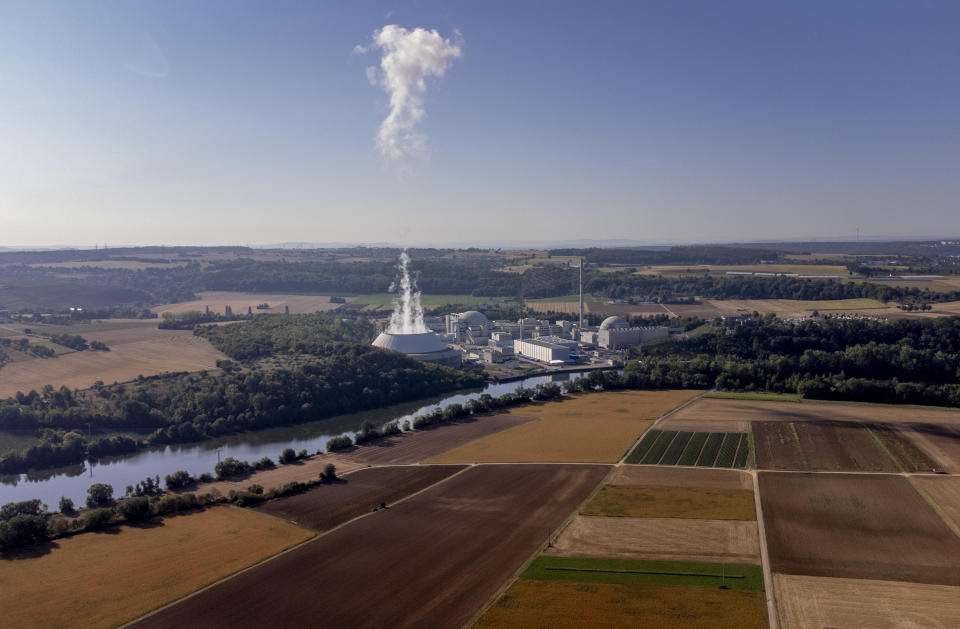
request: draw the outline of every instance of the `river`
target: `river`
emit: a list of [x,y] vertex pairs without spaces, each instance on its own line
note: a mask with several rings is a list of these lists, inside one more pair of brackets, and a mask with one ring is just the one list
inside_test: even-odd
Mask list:
[[268,457],[275,460],[284,449],[305,450],[312,454],[325,449],[326,442],[335,436],[346,435],[353,437],[362,422],[368,420],[381,424],[411,420],[415,417],[455,403],[463,404],[487,392],[495,397],[515,390],[519,385],[529,389],[537,385],[582,377],[587,371],[577,371],[531,377],[514,382],[489,384],[480,389],[358,413],[332,417],[317,421],[254,432],[237,434],[192,444],[180,444],[149,449],[133,454],[60,468],[36,471],[17,475],[0,475],[0,504],[37,498],[41,499],[52,510],[57,510],[60,497],[71,498],[76,506],[84,505],[88,487],[94,483],[106,483],[114,486],[114,497],[122,497],[127,485],[134,485],[148,477],[164,476],[177,470],[186,470],[192,475],[211,473],[219,459],[229,457],[250,461]]

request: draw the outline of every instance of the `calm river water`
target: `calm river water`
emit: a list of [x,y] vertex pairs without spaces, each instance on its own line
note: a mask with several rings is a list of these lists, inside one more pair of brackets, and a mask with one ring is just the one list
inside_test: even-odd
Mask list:
[[114,459],[18,475],[0,475],[0,504],[39,498],[55,511],[61,496],[71,498],[78,507],[84,504],[88,487],[95,482],[113,485],[115,498],[122,496],[127,485],[134,485],[147,477],[164,476],[177,470],[185,470],[194,475],[213,471],[218,459],[231,456],[241,460],[253,461],[266,456],[276,460],[281,451],[289,447],[297,451],[305,449],[311,454],[324,449],[328,440],[337,435],[353,435],[365,419],[380,424],[396,421],[401,422],[457,402],[462,404],[486,392],[495,397],[514,390],[519,386],[530,387],[551,382],[560,382],[581,377],[587,372],[566,372],[532,377],[519,381],[490,384],[482,389],[437,398],[354,414],[337,416],[313,422],[224,437],[197,444],[181,444],[148,450]]

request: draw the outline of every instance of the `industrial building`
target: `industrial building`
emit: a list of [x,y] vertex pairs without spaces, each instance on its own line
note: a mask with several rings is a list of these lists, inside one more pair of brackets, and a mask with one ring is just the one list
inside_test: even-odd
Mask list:
[[383,332],[373,342],[374,346],[403,353],[411,357],[424,362],[435,363],[458,368],[462,365],[462,357],[459,351],[448,347],[439,336],[432,332],[409,334],[395,334]]
[[617,315],[606,318],[597,329],[585,329],[580,332],[580,342],[610,350],[617,350],[624,349],[644,343],[667,338],[669,334],[667,326],[653,326],[631,327],[627,321]]
[[571,362],[579,354],[579,345],[574,341],[552,336],[545,336],[532,339],[518,340],[514,341],[514,350],[516,354],[532,360],[555,365]]

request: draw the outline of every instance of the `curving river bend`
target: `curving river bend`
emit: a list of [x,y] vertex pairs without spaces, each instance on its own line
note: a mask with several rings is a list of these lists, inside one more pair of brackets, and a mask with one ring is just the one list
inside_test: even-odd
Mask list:
[[113,485],[115,498],[122,496],[127,485],[133,485],[147,477],[164,476],[177,470],[185,470],[194,476],[207,472],[211,473],[219,459],[231,456],[240,460],[254,461],[266,456],[276,460],[281,451],[288,447],[298,451],[305,449],[311,454],[324,449],[328,440],[339,435],[353,436],[364,419],[380,424],[396,421],[402,424],[406,420],[455,403],[463,404],[487,392],[495,397],[514,390],[519,386],[531,388],[537,385],[579,378],[585,375],[586,370],[530,377],[519,381],[489,384],[482,389],[352,414],[337,416],[302,424],[228,436],[193,444],[181,444],[151,449],[110,459],[18,475],[0,475],[0,504],[38,498],[55,511],[61,496],[71,498],[78,507],[84,504],[88,487],[95,482]]

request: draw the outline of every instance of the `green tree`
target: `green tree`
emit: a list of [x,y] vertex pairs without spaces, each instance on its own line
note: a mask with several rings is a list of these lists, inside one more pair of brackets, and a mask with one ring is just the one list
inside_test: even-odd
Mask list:
[[89,486],[86,502],[86,506],[90,508],[103,508],[112,506],[114,504],[113,495],[113,488],[110,484],[99,483]]

